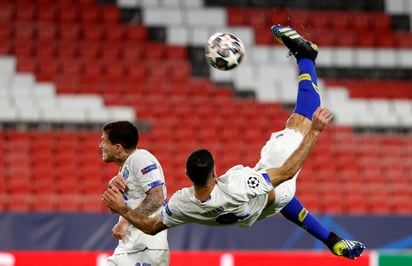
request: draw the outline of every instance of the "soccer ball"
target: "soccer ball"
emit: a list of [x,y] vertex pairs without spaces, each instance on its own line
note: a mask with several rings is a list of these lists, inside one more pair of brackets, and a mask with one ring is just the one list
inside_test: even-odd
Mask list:
[[208,40],[207,46],[205,50],[205,55],[207,60],[210,65],[216,69],[221,70],[229,70],[233,69],[239,65],[243,58],[245,54],[245,50],[243,42],[236,36],[234,34],[225,32],[219,32],[212,35]]

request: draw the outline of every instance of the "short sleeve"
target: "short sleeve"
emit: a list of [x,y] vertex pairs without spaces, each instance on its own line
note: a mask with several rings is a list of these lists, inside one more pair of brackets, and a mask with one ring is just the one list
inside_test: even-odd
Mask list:
[[179,206],[181,202],[180,191],[177,191],[177,192],[173,194],[169,201],[166,201],[162,208],[161,207],[160,217],[164,225],[165,225],[169,228],[177,226],[183,224],[187,223],[184,218],[183,213],[179,210]]
[[222,188],[228,192],[235,199],[242,201],[247,201],[255,197],[266,194],[273,190],[273,186],[270,179],[269,175],[264,171],[256,171],[249,169],[244,168],[239,170],[235,170],[227,173],[218,180],[222,182]]
[[134,158],[130,163],[130,171],[133,171],[132,176],[136,176],[138,180],[131,181],[133,182],[138,182],[143,189],[144,192],[146,192],[152,188],[156,187],[165,183],[163,174],[160,166],[156,160],[153,160],[148,157],[143,157],[141,158]]

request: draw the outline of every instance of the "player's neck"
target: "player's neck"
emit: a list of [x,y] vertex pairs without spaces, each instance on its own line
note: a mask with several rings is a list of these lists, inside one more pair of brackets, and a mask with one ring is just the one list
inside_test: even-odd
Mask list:
[[201,201],[207,200],[209,198],[212,191],[215,185],[215,181],[213,180],[214,181],[209,183],[204,186],[198,186],[194,185],[194,194],[195,198]]
[[118,160],[115,162],[121,167],[123,166],[125,162],[128,158],[134,151],[134,150],[132,151],[127,151],[123,152],[118,156]]

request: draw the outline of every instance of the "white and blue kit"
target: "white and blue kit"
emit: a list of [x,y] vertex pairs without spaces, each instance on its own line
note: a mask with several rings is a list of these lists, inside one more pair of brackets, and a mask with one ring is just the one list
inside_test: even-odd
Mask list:
[[[163,224],[170,228],[176,226],[187,223],[198,223],[208,225],[224,225],[251,226],[256,220],[265,218],[273,215],[280,211],[294,196],[296,187],[296,180],[298,173],[291,179],[273,188],[271,181],[265,169],[281,166],[284,162],[300,144],[303,138],[303,134],[291,129],[285,129],[278,132],[274,132],[261,151],[261,157],[255,168],[239,165],[235,166],[230,169],[224,174],[216,179],[216,184],[211,193],[209,198],[202,201],[195,198],[193,186],[181,189],[174,193],[168,202],[161,210],[161,217]],[[267,201],[268,195],[273,190],[275,190],[275,202],[265,209]]]
[[[146,196],[146,192],[155,187],[162,186],[165,199],[167,195],[163,170],[159,162],[156,157],[146,150],[142,149],[136,149],[127,159],[118,173],[126,180],[127,190],[124,194],[125,201],[128,206],[133,209],[137,208]],[[128,229],[126,233],[126,237],[118,242],[118,246],[115,248],[114,253],[109,259],[118,261],[115,265],[125,265],[121,262],[127,258],[122,258],[121,254],[136,254],[136,261],[142,258],[151,257],[142,253],[157,251],[161,251],[165,254],[164,261],[154,265],[168,265],[169,257],[168,250],[167,229],[153,236],[144,233],[131,224],[129,224]],[[153,217],[158,214],[160,210],[152,214]]]

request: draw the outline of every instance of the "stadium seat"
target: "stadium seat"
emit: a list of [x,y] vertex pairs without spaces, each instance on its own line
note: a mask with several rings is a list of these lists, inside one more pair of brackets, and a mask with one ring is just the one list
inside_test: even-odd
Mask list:
[[344,201],[343,206],[344,210],[343,213],[349,213],[352,215],[361,215],[369,212],[368,208],[365,202],[365,196],[363,195],[363,191],[359,191],[360,190],[356,187],[352,188],[355,189],[352,191],[357,191],[359,192],[353,193],[348,193],[346,197],[344,197]]
[[145,44],[144,49],[144,55],[145,59],[150,60],[161,60],[165,58],[166,54],[166,50],[164,45],[162,44],[149,42]]
[[94,4],[89,6],[85,5],[80,8],[80,10],[79,19],[83,26],[84,25],[93,24],[97,24],[101,22],[101,12]]
[[52,40],[48,41],[46,41],[40,40],[42,41],[37,41],[34,45],[34,58],[31,59],[37,59],[37,57],[44,58],[51,58],[55,57],[57,52],[56,45]]
[[[290,20],[287,10],[279,9],[272,9],[267,15],[267,21],[268,25],[266,26],[271,27],[269,26],[279,24],[284,25],[288,25],[289,23],[289,18]],[[267,33],[264,35],[268,35]]]
[[[381,12],[372,12],[371,15],[371,21],[374,22],[369,25],[374,28],[377,32],[389,32],[391,28],[392,25],[391,16],[385,13]],[[387,38],[383,38],[381,39],[385,39]]]
[[121,59],[128,64],[129,67],[140,67],[141,64],[136,64],[139,60],[143,60],[145,56],[144,54],[145,52],[145,48],[141,46],[133,44],[132,42],[126,42],[128,43],[123,43],[120,48],[122,51],[121,55],[122,57]]
[[65,22],[61,24],[59,24],[59,33],[58,37],[60,41],[65,42],[73,43],[79,40],[81,35],[81,26],[80,26],[76,23]]
[[346,200],[336,191],[340,191],[340,188],[338,184],[332,184],[328,183],[330,184],[324,184],[321,189],[322,196],[322,200],[318,205],[321,212],[334,214],[345,213],[345,211],[344,206],[340,203]]
[[16,22],[14,25],[13,31],[14,33],[14,39],[17,41],[29,41],[33,39],[36,33],[36,25],[32,23],[28,22]]
[[247,14],[248,25],[256,29],[261,28],[266,28],[267,21],[266,20],[266,11],[261,9],[255,9],[251,8],[253,9],[248,9]]
[[105,27],[104,32],[104,36],[106,41],[111,42],[120,42],[124,40],[125,38],[125,29],[123,26],[115,24],[109,24]]
[[45,4],[46,5],[42,5],[37,11],[37,18],[39,22],[48,22],[53,23],[57,21],[58,11],[56,6],[55,5]]
[[17,194],[11,195],[8,196],[3,204],[5,204],[5,209],[10,212],[29,212],[31,208],[31,200],[30,195],[29,195],[25,193],[21,194]]
[[402,48],[407,48],[411,47],[412,43],[412,34],[409,32],[405,31],[401,32],[396,32],[394,36],[396,40],[396,43],[397,47]]
[[170,45],[169,45],[165,47],[164,46],[166,58],[172,60],[187,60],[188,58],[188,48],[184,46]]
[[370,30],[370,27],[372,27],[371,19],[371,15],[365,12],[357,11],[359,12],[352,12],[350,13],[351,17],[350,24],[351,28],[355,30],[360,31]]
[[6,3],[1,3],[0,6],[0,21],[3,22],[10,22],[14,20],[15,18],[15,7],[14,5],[10,5]]
[[101,193],[97,193],[99,194],[95,194],[87,195],[85,196],[80,199],[80,210],[84,212],[99,212],[97,213],[105,212],[109,212],[109,211],[105,205],[101,202]]
[[38,81],[52,81],[55,79],[58,72],[58,64],[54,60],[45,58],[42,58],[39,62],[38,72],[36,73],[36,77]]
[[329,17],[328,12],[322,11],[318,11],[314,10],[309,13],[309,16],[316,19],[308,19],[305,25],[311,26],[314,29],[323,28],[321,29],[327,28],[329,27],[331,22],[330,21],[332,18]]
[[[345,30],[350,29],[351,22],[353,18],[351,14],[349,12],[341,11],[333,11],[329,13],[332,19],[330,21],[330,25],[332,29],[337,30]],[[338,19],[334,19],[336,18],[340,18]]]
[[[307,22],[317,20],[317,18],[315,19],[311,19],[313,18],[311,13],[310,13],[305,10],[292,10],[289,12],[290,18],[289,16],[289,21],[288,25],[289,25],[295,28],[298,27],[302,27],[302,25],[308,25],[310,28],[310,24]],[[306,35],[306,29],[304,28],[301,29],[302,33],[305,38],[307,38]]]
[[268,34],[267,33],[267,29],[265,28],[258,28],[257,27],[255,36],[254,38],[256,43],[260,45],[280,45],[276,42],[275,42],[273,37]]
[[33,182],[32,187],[32,191],[35,196],[44,197],[56,194],[58,191],[57,186],[53,184],[55,179],[49,173],[37,170],[36,177],[36,178]]
[[105,5],[107,6],[103,6],[100,8],[101,16],[101,20],[104,24],[111,25],[116,25],[120,23],[120,12],[119,8],[116,7],[118,6],[110,5]]
[[227,21],[228,25],[233,26],[242,26],[246,25],[247,22],[246,17],[247,19],[246,9],[231,7],[230,7],[226,9],[227,15]]
[[37,212],[51,212],[56,211],[56,196],[52,194],[47,194],[43,195],[36,195],[33,197],[32,204],[32,211]]
[[375,195],[373,200],[369,200],[366,202],[368,210],[367,213],[375,214],[379,215],[380,214],[385,214],[391,212],[391,207],[388,201],[387,195],[383,194],[376,193],[373,189],[373,187],[372,186],[369,190]]
[[121,47],[121,43],[117,41],[110,41],[112,42],[105,41],[101,46],[101,58],[105,61],[111,61],[115,62],[122,58],[122,53],[123,51]]
[[80,205],[81,207],[80,196],[78,195],[60,195],[59,194],[58,199],[56,202],[56,207],[59,212],[79,212],[81,209]]
[[95,59],[100,58],[101,52],[101,47],[100,43],[95,42],[91,41],[83,41],[79,43],[79,45],[78,56],[82,59],[80,60],[86,61],[90,59]]
[[104,29],[103,25],[99,24],[88,24],[86,25],[82,25],[82,27],[81,36],[82,40],[87,41],[98,43],[99,43],[103,40],[104,36]]
[[380,45],[377,40],[381,38],[376,38],[375,34],[369,30],[368,29],[366,30],[357,31],[357,36],[361,36],[362,37],[357,37],[357,42],[354,41],[352,42],[358,44],[355,46],[360,47],[373,47],[380,46]]
[[11,54],[12,50],[11,51],[12,46],[10,42],[9,41],[5,41],[0,43],[0,56],[5,56]]
[[36,38],[38,42],[45,43],[50,43],[54,41],[57,37],[59,33],[59,27],[55,24],[51,22],[45,22],[41,21],[37,23],[37,34]]
[[[76,5],[70,4],[64,4],[60,3],[59,6],[59,8],[57,10],[57,19],[60,24],[72,24],[77,22],[78,20],[79,22],[79,15],[78,17],[79,11]],[[65,29],[67,28],[65,27],[64,27]]]
[[31,58],[33,57],[23,58],[24,57],[20,58],[19,59],[17,63],[17,72],[24,73],[36,73],[38,68],[38,64],[37,59]]
[[24,5],[22,4],[17,4],[16,7],[15,12],[16,10],[16,20],[19,21],[29,22],[34,20],[36,16],[37,13],[36,6],[33,4],[24,3]]
[[67,59],[73,60],[77,57],[78,51],[78,45],[75,43],[67,42],[63,40],[64,41],[60,41],[56,42],[56,56],[60,59],[66,60]]
[[133,43],[143,43],[147,41],[148,36],[148,32],[147,28],[141,25],[125,25],[125,36],[127,40]]
[[60,61],[59,73],[63,74],[64,75],[75,77],[80,75],[83,71],[83,65],[81,61],[80,60],[72,59],[64,59]]
[[13,43],[12,44],[12,51],[15,56],[20,57],[29,57],[33,56],[33,44],[29,42],[26,40],[17,40]]

